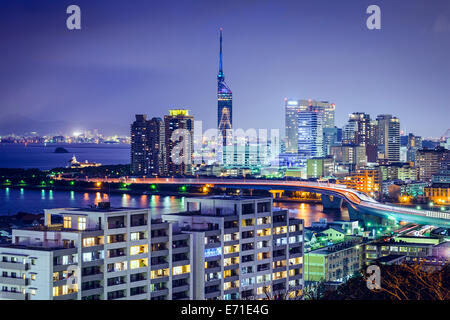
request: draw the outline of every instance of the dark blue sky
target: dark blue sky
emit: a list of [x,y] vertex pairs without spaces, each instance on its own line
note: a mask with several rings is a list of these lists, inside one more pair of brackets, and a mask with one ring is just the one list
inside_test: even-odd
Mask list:
[[[391,113],[400,118],[402,129],[427,137],[442,135],[450,126],[449,106],[450,98],[450,0],[409,0],[383,1],[347,0],[343,1],[303,0],[199,0],[195,1],[111,0],[52,0],[0,0],[0,123],[2,131],[11,131],[13,127],[44,131],[61,131],[66,125],[68,131],[97,128],[108,133],[115,132],[126,134],[135,113],[145,113],[151,116],[162,116],[173,106],[187,106],[196,118],[204,121],[204,128],[216,125],[216,77],[218,65],[218,27],[224,27],[224,68],[226,80],[233,92],[233,127],[251,128],[284,128],[283,98],[288,97],[328,100],[336,103],[337,126],[343,126],[350,112],[359,111],[372,114]],[[80,5],[82,12],[82,31],[66,30],[66,7],[71,4]],[[382,12],[382,29],[373,31],[366,29],[366,8],[371,4],[380,5]]]

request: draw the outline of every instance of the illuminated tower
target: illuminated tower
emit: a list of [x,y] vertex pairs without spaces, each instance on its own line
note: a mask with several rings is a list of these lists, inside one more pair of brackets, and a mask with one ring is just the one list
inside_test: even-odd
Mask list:
[[[221,133],[223,137],[226,138],[226,130],[231,129],[232,127],[232,93],[230,89],[225,82],[225,77],[223,72],[222,55],[222,27],[220,30],[220,43],[219,66],[219,72],[217,76],[218,82],[217,98],[218,100],[218,129]],[[224,144],[226,144],[226,140],[224,139]]]

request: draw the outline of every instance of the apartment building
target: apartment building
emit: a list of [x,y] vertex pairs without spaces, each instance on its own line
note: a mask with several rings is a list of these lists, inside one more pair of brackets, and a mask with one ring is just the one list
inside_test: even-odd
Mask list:
[[316,282],[320,281],[331,282],[343,282],[360,270],[361,262],[360,253],[361,255],[361,245],[362,239],[354,237],[356,239],[327,246],[306,252],[305,253],[305,281],[310,282]]
[[269,296],[288,295],[292,298],[301,298],[303,293],[303,220],[289,218],[287,211],[275,210],[272,205],[272,198],[259,197],[213,196],[186,199],[186,212],[163,215],[163,219],[172,223],[176,223],[181,230],[192,235],[193,243],[193,254],[194,266],[192,270],[193,278],[193,299],[263,299]]
[[13,230],[12,237],[12,244],[0,247],[0,299],[39,300],[63,300],[67,299],[90,300],[106,300],[193,299],[191,267],[193,254],[191,245],[192,235],[175,231],[173,225],[160,219],[152,219],[150,209],[115,209],[106,203],[87,209],[78,209],[68,208],[45,210],[45,225]]
[[419,258],[424,258],[433,255],[433,249],[436,245],[436,243],[422,240],[418,239],[413,240],[415,241],[398,241],[394,240],[387,242],[373,242],[362,245],[362,257],[364,265],[368,265],[372,264],[380,258],[387,256],[393,255],[406,256],[406,260],[414,259]]

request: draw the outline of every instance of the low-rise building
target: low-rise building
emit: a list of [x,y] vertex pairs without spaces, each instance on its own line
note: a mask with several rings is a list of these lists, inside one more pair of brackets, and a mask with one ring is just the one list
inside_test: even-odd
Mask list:
[[316,282],[321,281],[330,282],[344,282],[360,270],[361,262],[360,255],[362,238],[355,238],[353,240],[335,244],[307,252],[305,252],[305,282]]

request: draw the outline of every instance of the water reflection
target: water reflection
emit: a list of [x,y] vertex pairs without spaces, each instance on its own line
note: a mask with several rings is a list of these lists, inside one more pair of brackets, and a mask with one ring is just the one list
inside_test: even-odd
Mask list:
[[[12,188],[4,188],[5,192],[0,189],[0,215],[8,213],[14,214],[20,211],[34,213],[42,213],[44,209],[70,207],[85,207],[101,201],[110,201],[112,207],[149,208],[154,219],[164,213],[170,213],[184,211],[185,197],[181,197],[158,195],[141,195],[119,194],[110,194],[98,192],[91,192],[64,191],[54,190],[50,191],[47,198],[45,189],[35,190],[27,189],[25,193],[24,190]],[[330,221],[339,219],[348,220],[348,211],[344,208],[341,213],[337,212],[328,212],[324,213],[321,204],[292,202],[286,203],[275,202],[273,207],[289,210],[290,216],[306,220],[304,225],[309,226],[313,221],[317,221],[321,218],[326,218]]]

